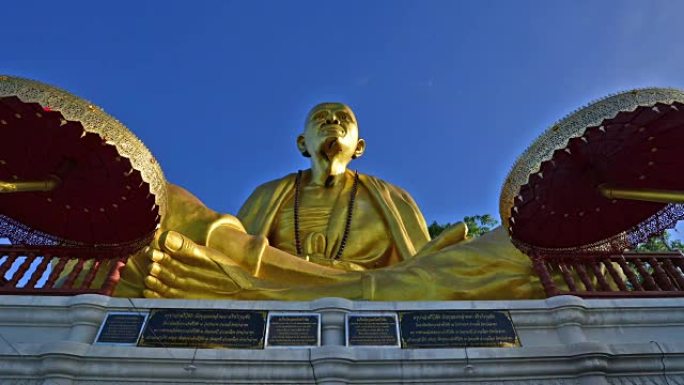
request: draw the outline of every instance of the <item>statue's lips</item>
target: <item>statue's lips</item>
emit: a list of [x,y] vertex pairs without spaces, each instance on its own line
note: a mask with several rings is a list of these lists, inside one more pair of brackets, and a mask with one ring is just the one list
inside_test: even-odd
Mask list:
[[327,136],[342,137],[346,134],[346,130],[342,126],[333,124],[329,124],[327,125],[321,125],[319,129],[319,134],[321,134]]

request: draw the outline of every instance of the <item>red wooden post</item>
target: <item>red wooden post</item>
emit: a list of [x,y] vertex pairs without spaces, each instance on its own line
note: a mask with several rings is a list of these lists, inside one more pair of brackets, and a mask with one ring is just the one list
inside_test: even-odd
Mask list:
[[629,291],[624,282],[623,283],[623,279],[615,269],[613,266],[612,261],[609,259],[605,260],[603,260],[603,263],[613,280],[616,284],[620,290],[625,292]]
[[68,257],[64,256],[58,256],[58,263],[54,266],[53,270],[45,284],[43,288],[53,288],[57,280],[61,274],[65,266],[69,259]]
[[86,289],[88,289],[92,283],[101,265],[101,261],[99,258],[95,258],[92,265],[91,266],[88,274],[84,280],[83,285],[82,283],[81,288]]
[[14,263],[16,261],[17,255],[15,252],[12,252],[8,253],[7,258],[4,263],[0,266],[0,278],[4,278],[4,277],[6,273]]
[[634,290],[639,291],[644,291],[643,287],[640,283],[637,276],[634,273],[631,268],[627,263],[624,256],[620,256],[616,260],[622,269],[624,274],[626,275]]
[[566,263],[562,262],[564,263],[559,263],[559,267],[570,292],[577,292],[578,290],[575,282],[572,276],[571,271]]
[[120,279],[120,273],[121,269],[125,266],[125,262],[127,258],[127,255],[116,260],[112,260],[112,265],[109,272],[107,280],[100,291],[100,294],[107,295],[111,295],[116,285]]
[[637,270],[642,277],[644,286],[647,290],[653,290],[658,291],[661,289],[657,285],[655,281],[644,267],[642,262],[639,258],[635,258],[634,263]]
[[75,281],[81,272],[82,271],[85,260],[86,259],[79,258],[78,261],[72,270],[67,279],[64,283],[62,287],[65,288],[72,288]]
[[673,280],[677,285],[679,290],[684,290],[684,273],[678,270],[673,263],[671,258],[664,258],[663,263],[665,269],[673,279]]
[[25,287],[28,288],[34,288],[39,279],[41,278],[50,262],[52,258],[49,253],[43,256],[41,262],[33,273],[30,279]]
[[29,252],[28,254],[23,262],[15,272],[12,278],[9,282],[10,287],[16,287],[19,281],[24,275],[27,271],[36,258],[35,254]]
[[582,263],[578,262],[573,262],[573,266],[574,265],[580,279],[584,285],[587,292],[588,291],[595,291],[595,289],[589,277],[587,272]]
[[673,260],[672,260],[676,266],[684,272],[684,259],[679,257],[677,258],[673,258]]
[[669,290],[670,291],[675,289],[672,283],[666,273],[662,268],[659,263],[654,257],[648,259],[650,263],[654,270],[654,275],[657,282],[660,287],[665,290]]
[[602,272],[601,271],[600,266],[596,261],[590,262],[593,272],[597,279],[597,281],[601,290],[609,292],[611,289]]

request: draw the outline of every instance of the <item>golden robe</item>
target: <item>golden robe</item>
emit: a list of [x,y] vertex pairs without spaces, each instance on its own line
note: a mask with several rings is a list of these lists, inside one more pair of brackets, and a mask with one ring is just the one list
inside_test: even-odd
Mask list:
[[[384,267],[411,258],[430,240],[425,219],[410,195],[399,188],[372,176],[359,174],[359,187],[351,225],[349,240],[340,259],[358,266],[357,270]],[[266,183],[257,188],[239,211],[237,216],[249,234],[263,236],[269,239],[271,246],[296,255],[293,238],[292,199],[294,194],[296,174],[290,174],[283,178]],[[329,258],[335,255],[340,246],[340,242],[343,235],[347,214],[348,196],[353,184],[353,172],[347,171],[345,185],[337,202],[333,205],[324,234],[327,241],[325,255]],[[285,233],[285,237],[279,237],[281,232]],[[278,238],[284,238],[288,241],[282,241]],[[318,262],[325,264],[324,259]]]

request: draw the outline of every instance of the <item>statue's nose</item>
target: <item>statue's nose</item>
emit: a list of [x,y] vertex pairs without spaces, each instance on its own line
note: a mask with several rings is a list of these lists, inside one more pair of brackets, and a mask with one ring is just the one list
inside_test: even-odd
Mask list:
[[328,119],[326,120],[326,124],[332,124],[339,125],[340,123],[340,121],[335,117],[331,118],[333,119]]

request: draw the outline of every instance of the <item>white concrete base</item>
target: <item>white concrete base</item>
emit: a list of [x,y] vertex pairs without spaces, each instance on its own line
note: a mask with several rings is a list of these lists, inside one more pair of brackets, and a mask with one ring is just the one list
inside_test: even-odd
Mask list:
[[[657,384],[684,385],[684,298],[658,299],[586,300],[568,295],[544,300],[504,301],[372,302],[327,298],[309,302],[273,302],[123,299],[94,295],[72,297],[0,296],[0,384],[42,385],[159,384],[362,384],[575,384],[588,385]],[[258,350],[150,348],[93,345],[96,333],[107,311],[134,311],[152,308],[251,309],[279,311],[310,311],[322,314],[322,347],[308,349],[274,349]],[[509,310],[522,344],[520,348],[417,349],[379,348],[349,348],[344,346],[344,314],[351,311],[430,310],[484,309]]]

